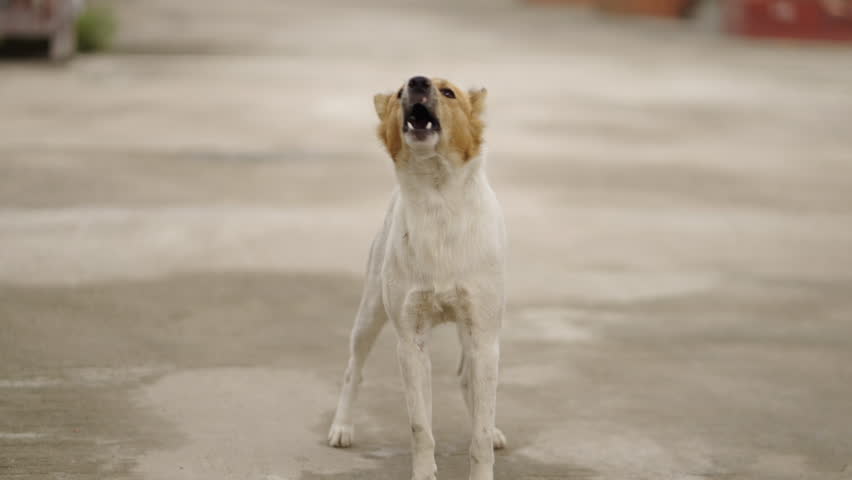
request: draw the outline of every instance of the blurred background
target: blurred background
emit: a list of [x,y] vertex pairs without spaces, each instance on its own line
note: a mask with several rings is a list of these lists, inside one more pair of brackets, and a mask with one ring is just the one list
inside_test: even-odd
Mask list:
[[[0,479],[235,479],[244,480],[401,479],[410,475],[408,429],[391,330],[384,331],[368,364],[356,414],[356,445],[347,451],[325,447],[370,243],[381,222],[394,182],[392,164],[374,136],[373,93],[395,90],[413,74],[447,77],[459,85],[488,87],[488,173],[506,211],[511,243],[498,418],[510,446],[497,457],[496,479],[852,480],[852,30],[852,6],[848,0],[544,0],[315,1],[133,0],[112,1],[0,0]],[[459,352],[453,328],[440,327],[433,342],[435,417],[439,478],[465,478],[469,425],[453,371]]]

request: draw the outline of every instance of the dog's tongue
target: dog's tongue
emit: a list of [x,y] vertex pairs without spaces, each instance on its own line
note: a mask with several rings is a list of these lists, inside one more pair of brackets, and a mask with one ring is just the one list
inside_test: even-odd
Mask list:
[[418,118],[414,116],[411,116],[409,121],[415,129],[425,129],[429,123],[428,119],[422,118]]
[[415,130],[412,132],[415,137],[416,138],[421,141],[425,140],[430,134],[431,132],[427,130],[419,129],[421,130]]

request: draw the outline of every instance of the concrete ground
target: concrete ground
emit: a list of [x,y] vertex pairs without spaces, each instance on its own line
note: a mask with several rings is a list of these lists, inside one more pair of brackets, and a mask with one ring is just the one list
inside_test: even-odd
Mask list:
[[[852,66],[847,48],[770,43],[761,45],[699,34],[668,23],[606,19],[585,11],[525,7],[513,2],[368,2],[356,9],[343,0],[323,0],[299,7],[272,0],[128,0],[118,4],[122,28],[115,51],[58,67],[16,60],[0,66],[0,479],[220,479],[261,480],[408,479],[408,430],[391,331],[384,332],[370,361],[356,419],[357,445],[348,451],[325,447],[370,238],[379,226],[393,181],[392,166],[373,137],[372,93],[392,89],[416,72],[489,87],[489,169],[506,211],[512,244],[498,420],[510,444],[497,458],[496,479],[770,480],[852,479]],[[466,478],[468,425],[453,373],[458,351],[452,327],[440,328],[434,344],[434,390],[439,479]]]

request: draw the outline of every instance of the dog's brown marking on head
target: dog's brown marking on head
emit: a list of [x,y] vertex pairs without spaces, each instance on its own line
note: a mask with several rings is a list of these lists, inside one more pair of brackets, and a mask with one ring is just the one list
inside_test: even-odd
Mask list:
[[[487,93],[484,88],[465,91],[445,79],[431,78],[432,82],[435,87],[438,104],[435,113],[441,124],[441,138],[436,150],[443,153],[457,153],[464,162],[480,154],[484,138],[484,125],[483,115]],[[380,121],[377,130],[378,136],[395,162],[407,151],[407,146],[402,136],[402,105],[397,90],[391,93],[374,95],[374,106]],[[445,89],[451,90],[455,98],[450,98],[441,92]]]
[[[487,93],[486,89],[472,89],[468,91],[461,89],[447,80],[435,78],[433,82],[439,90],[439,101],[438,116],[441,122],[443,132],[441,144],[446,148],[459,153],[464,161],[474,157],[480,153],[483,142],[484,126],[483,115]],[[449,98],[441,93],[444,88],[452,91],[456,98]]]

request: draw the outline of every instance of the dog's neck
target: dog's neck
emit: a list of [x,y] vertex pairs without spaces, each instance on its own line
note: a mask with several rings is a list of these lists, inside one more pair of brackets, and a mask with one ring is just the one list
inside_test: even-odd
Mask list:
[[431,204],[437,201],[444,203],[456,201],[475,193],[481,185],[487,184],[487,180],[483,166],[485,159],[484,152],[463,162],[458,159],[445,156],[438,153],[431,152],[418,155],[413,154],[405,161],[396,163],[396,173],[403,201],[411,206],[426,203]]

